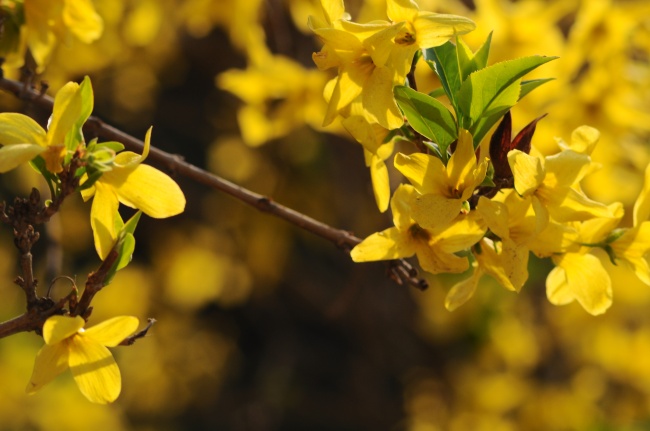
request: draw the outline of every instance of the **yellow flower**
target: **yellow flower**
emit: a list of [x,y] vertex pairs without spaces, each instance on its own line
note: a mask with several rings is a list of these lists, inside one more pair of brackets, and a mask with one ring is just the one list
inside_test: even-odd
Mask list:
[[390,20],[396,24],[404,23],[399,32],[390,43],[383,46],[375,46],[374,49],[381,51],[390,56],[399,76],[405,76],[410,69],[413,56],[418,49],[425,49],[435,47],[443,44],[453,37],[465,34],[475,29],[477,25],[471,20],[461,16],[420,11],[415,1],[411,0],[387,0],[387,14]]
[[321,71],[334,67],[338,67],[338,75],[326,91],[329,98],[328,110],[323,125],[329,125],[340,112],[349,106],[356,99],[360,97],[366,119],[371,122],[377,122],[387,129],[399,128],[403,123],[402,115],[394,99],[392,88],[396,85],[404,83],[404,77],[398,76],[391,64],[387,63],[387,58],[377,58],[368,50],[378,40],[389,41],[397,35],[399,27],[383,21],[362,24],[339,20],[335,28],[317,28],[312,26],[312,30],[325,45],[321,51],[313,54],[313,60]]
[[366,166],[370,168],[371,177],[375,199],[379,209],[382,213],[388,208],[390,197],[390,192],[389,175],[385,161],[392,155],[394,148],[394,141],[384,142],[388,135],[389,131],[376,123],[369,123],[364,117],[357,115],[353,115],[344,119],[342,123],[345,128],[364,148],[364,153]]
[[66,154],[66,138],[69,133],[80,133],[80,130],[72,130],[82,115],[82,102],[81,85],[70,81],[56,93],[52,115],[46,132],[38,123],[29,117],[18,113],[0,113],[0,142],[3,146],[0,150],[0,173],[6,172],[41,155],[45,160],[47,169],[55,174],[62,170],[62,162]]
[[79,388],[85,397],[92,402],[103,404],[114,401],[119,395],[121,390],[121,378],[119,369],[111,353],[106,347],[115,347],[137,329],[139,323],[137,318],[130,316],[120,316],[105,321],[88,329],[84,329],[84,319],[80,317],[52,316],[43,324],[43,337],[46,344],[41,348],[36,357],[33,373],[26,390],[30,394],[35,392],[69,368]]
[[395,158],[395,166],[411,183],[422,196],[417,198],[413,207],[413,217],[422,227],[429,228],[447,224],[460,213],[464,202],[471,197],[476,187],[481,184],[485,177],[488,163],[487,158],[481,163],[477,163],[471,134],[465,130],[460,130],[457,146],[446,167],[439,158],[429,155],[419,153],[408,156],[398,153]]
[[460,257],[454,254],[468,248],[481,239],[485,232],[485,228],[478,218],[475,212],[465,215],[461,215],[451,223],[443,226],[439,225],[436,229],[427,229],[420,226],[410,215],[411,204],[418,194],[412,186],[403,184],[395,191],[391,204],[395,226],[371,235],[365,239],[350,252],[354,262],[361,262],[405,258],[417,255],[420,265],[425,271],[436,274],[446,272],[456,273],[465,271],[469,265],[466,257]]
[[591,200],[580,191],[579,183],[593,168],[590,156],[570,150],[566,150],[544,159],[530,155],[518,150],[513,150],[508,153],[508,160],[514,176],[514,188],[522,196],[532,200],[539,227],[547,224],[550,216],[558,222],[581,221],[596,217],[612,217],[607,205]]
[[85,43],[91,43],[100,37],[103,31],[103,22],[101,18],[96,12],[91,0],[24,0],[24,7],[27,44],[38,66],[42,67],[48,60],[57,40],[67,45],[71,35]]
[[91,211],[91,221],[96,249],[101,259],[105,259],[115,243],[119,232],[116,223],[119,203],[137,209],[154,218],[167,218],[181,213],[184,209],[186,201],[183,193],[179,186],[168,176],[162,172],[150,166],[142,164],[149,152],[151,133],[151,127],[147,132],[144,143],[144,150],[142,155],[127,151],[119,153],[115,158],[113,169],[103,174],[92,187],[81,192],[86,201],[94,196]]

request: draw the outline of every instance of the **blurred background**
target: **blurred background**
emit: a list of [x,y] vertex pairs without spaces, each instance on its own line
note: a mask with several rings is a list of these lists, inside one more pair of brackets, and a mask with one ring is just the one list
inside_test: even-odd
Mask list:
[[[85,401],[68,372],[31,397],[23,393],[42,339],[30,332],[0,340],[0,430],[251,430],[342,430],[476,431],[553,430],[633,431],[650,429],[650,288],[611,264],[615,303],[605,315],[593,318],[577,304],[556,308],[547,303],[544,281],[550,267],[547,261],[531,260],[529,282],[517,296],[485,277],[472,301],[451,314],[443,306],[447,290],[464,276],[426,276],[430,286],[425,293],[390,281],[383,263],[355,264],[335,245],[182,177],[175,177],[189,200],[184,214],[167,220],[142,219],[136,234],[137,246],[133,261],[95,300],[91,324],[121,314],[159,320],[147,336],[132,346],[112,349],[122,372],[123,393],[114,405],[98,406]],[[390,215],[377,212],[362,149],[336,123],[324,131],[320,126],[325,110],[321,89],[331,76],[315,69],[310,55],[321,48],[306,26],[307,16],[319,13],[317,0],[95,0],[106,29],[99,41],[87,46],[75,40],[58,47],[42,78],[49,83],[52,94],[67,81],[91,76],[95,94],[95,115],[140,139],[153,124],[153,145],[312,217],[362,237],[391,226]],[[603,167],[583,184],[588,195],[604,202],[622,201],[630,209],[642,186],[643,171],[650,160],[650,3],[644,0],[476,0],[419,0],[421,10],[460,14],[474,19],[479,28],[463,39],[475,49],[493,32],[491,63],[526,55],[555,55],[561,58],[540,68],[534,77],[555,77],[512,110],[515,132],[539,115],[550,113],[538,125],[533,144],[548,154],[558,150],[556,136],[568,141],[573,129],[587,123],[603,133],[594,157]],[[61,274],[76,277],[78,285],[100,264],[93,247],[88,204],[72,199],[49,225],[46,237],[62,246]],[[12,281],[18,273],[17,256],[8,227],[0,228],[0,321],[11,318],[24,310],[24,295]],[[0,199],[9,201],[40,184],[28,168],[0,176]],[[357,23],[386,18],[383,0],[346,1],[346,7]],[[50,282],[44,278],[48,253],[43,239],[34,253],[42,294]],[[2,93],[0,109],[48,116]],[[417,79],[421,91],[437,87],[428,66],[419,65]],[[70,287],[63,281],[54,286],[55,295],[64,295]],[[392,188],[402,180],[393,170]]]

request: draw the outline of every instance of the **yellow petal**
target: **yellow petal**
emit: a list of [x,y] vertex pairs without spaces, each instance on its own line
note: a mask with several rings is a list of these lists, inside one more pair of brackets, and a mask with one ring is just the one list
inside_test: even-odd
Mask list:
[[387,129],[391,130],[396,129],[402,126],[404,121],[401,113],[395,101],[393,94],[393,87],[395,83],[393,70],[386,67],[376,67],[363,85],[362,100],[363,106],[372,119]]
[[406,235],[408,233],[401,233],[398,229],[393,227],[369,236],[356,246],[352,250],[350,254],[354,262],[361,262],[398,259],[412,256],[416,252]]
[[633,213],[633,225],[636,226],[650,218],[650,164],[645,168],[644,183],[643,188],[638,197],[635,203]]
[[409,181],[414,186],[416,190],[422,194],[439,194],[446,195],[445,191],[448,189],[447,184],[447,179],[443,163],[436,157],[420,153],[405,155],[401,153],[397,153],[394,160],[394,165]]
[[183,211],[186,203],[184,195],[179,186],[168,175],[150,166],[141,164],[131,170],[116,169],[103,175],[100,182],[112,185],[121,203],[135,209],[139,209],[149,216],[155,218],[164,218],[179,214]]
[[410,0],[386,0],[386,12],[389,19],[394,22],[407,21],[413,21],[417,15],[419,9],[417,5],[414,1]]
[[447,294],[445,300],[445,306],[449,311],[453,311],[457,308],[465,303],[474,295],[479,281],[483,274],[482,270],[481,270],[474,265],[475,268],[472,276],[463,280],[452,287]]
[[121,389],[121,377],[119,369],[108,349],[87,337],[75,336],[70,340],[69,363],[70,369],[80,390],[85,397],[92,402],[104,404],[114,401],[119,396]]
[[380,212],[385,212],[388,208],[390,200],[390,187],[388,171],[386,165],[382,159],[376,156],[372,156],[371,161],[370,170],[374,196],[377,205]]
[[68,368],[68,347],[66,343],[58,343],[53,345],[44,345],[37,354],[32,375],[26,389],[27,394],[32,394],[51,381]]
[[478,213],[484,220],[491,231],[500,238],[507,239],[510,237],[509,216],[508,208],[504,203],[493,201],[481,195],[476,209]]
[[82,101],[79,84],[73,82],[69,82],[57,92],[55,97],[53,111],[47,134],[48,145],[64,145],[66,136],[78,119],[81,113]]
[[15,144],[13,145],[7,145],[1,148],[0,149],[0,173],[4,173],[12,170],[24,163],[26,163],[45,151],[45,148],[39,145],[31,144]]
[[29,144],[36,144],[45,147],[45,142],[46,132],[38,123],[26,115],[15,113],[0,113],[0,145]]
[[406,184],[400,184],[394,193],[391,202],[391,210],[393,214],[393,224],[401,231],[405,231],[411,227],[415,223],[411,216],[412,203],[418,194],[414,187]]
[[99,257],[104,260],[113,247],[117,239],[118,232],[115,226],[115,220],[119,205],[117,194],[111,187],[103,184],[101,180],[95,183],[95,195],[93,199],[91,210],[91,225],[93,232],[94,244]]
[[413,23],[415,29],[417,45],[423,49],[435,47],[443,44],[456,35],[462,35],[468,33],[476,28],[476,24],[469,19],[461,16],[420,12],[417,18]]
[[73,1],[65,1],[62,16],[65,24],[75,36],[83,42],[88,44],[91,43],[100,37],[103,31],[103,22],[101,17],[97,14],[91,1],[89,0],[75,0]]
[[558,258],[553,258],[558,266],[551,271],[546,281],[547,295],[550,302],[556,305],[562,305],[577,300],[587,312],[593,315],[603,314],[610,306],[612,302],[612,292],[611,279],[598,258],[590,254],[568,253]]
[[427,229],[437,229],[442,230],[452,222],[460,213],[463,203],[460,199],[450,199],[444,196],[431,194],[428,194],[416,197],[413,203],[411,216],[419,225]]
[[120,168],[130,169],[135,167],[144,161],[147,157],[149,153],[150,149],[150,143],[152,131],[152,127],[150,127],[146,133],[144,141],[143,151],[142,155],[132,152],[128,151],[124,151],[118,154],[115,158],[115,165]]
[[476,167],[476,158],[474,149],[472,135],[467,131],[462,128],[459,132],[458,142],[454,152],[450,158],[447,167],[447,173],[449,180],[449,186],[454,190],[458,190],[462,191],[472,172]]
[[579,127],[572,132],[571,138],[571,142],[569,145],[558,139],[558,144],[564,151],[569,149],[582,154],[591,155],[596,145],[600,138],[600,133],[597,129],[584,125]]
[[118,316],[104,321],[86,330],[81,336],[84,337],[89,337],[101,345],[109,347],[115,347],[126,338],[135,332],[139,324],[139,320],[135,317],[131,316]]
[[569,150],[567,150],[546,158],[544,167],[546,174],[544,180],[544,184],[550,187],[561,186],[572,186],[579,183],[591,169],[591,160],[589,156]]
[[486,233],[487,227],[476,211],[472,211],[467,215],[461,215],[451,223],[448,227],[436,234],[436,241],[439,247],[448,253],[454,253],[468,248],[477,243]]
[[476,258],[480,266],[484,271],[495,279],[505,288],[509,290],[519,292],[525,283],[528,277],[527,267],[529,256],[529,251],[526,247],[517,245],[511,241],[503,241],[500,246],[501,250],[498,253],[494,246],[494,243],[485,240],[481,242],[481,253],[476,253]]
[[417,242],[416,245],[416,252],[419,263],[423,270],[433,274],[446,273],[461,273],[468,269],[469,263],[467,257],[460,257],[441,249],[435,245]]
[[56,315],[46,320],[43,326],[43,337],[47,345],[54,345],[71,336],[81,329],[85,324],[84,319],[78,316],[73,317]]
[[582,193],[568,186],[551,188],[540,187],[537,194],[542,202],[543,201],[550,215],[556,220],[561,222],[574,221],[584,221],[594,217],[602,217],[611,218],[616,216],[615,212],[617,207],[609,207],[599,202],[591,200]]
[[508,153],[508,161],[514,176],[516,191],[522,196],[535,191],[542,182],[544,178],[544,172],[539,158],[527,154],[518,150],[513,150]]

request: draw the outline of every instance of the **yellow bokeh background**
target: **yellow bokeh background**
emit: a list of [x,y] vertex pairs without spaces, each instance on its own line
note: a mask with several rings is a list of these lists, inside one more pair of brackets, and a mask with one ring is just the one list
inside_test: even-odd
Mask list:
[[[89,325],[122,313],[157,320],[148,336],[131,346],[112,349],[122,372],[123,391],[116,403],[100,407],[85,401],[68,372],[31,397],[23,393],[42,339],[31,332],[0,339],[0,430],[325,430],[492,431],[539,430],[636,431],[650,428],[650,289],[621,268],[610,265],[615,303],[604,316],[592,317],[576,304],[556,308],[546,301],[544,281],[551,264],[537,259],[530,263],[530,280],[519,295],[508,292],[486,277],[469,303],[450,314],[443,306],[446,293],[462,276],[426,276],[430,286],[425,293],[390,281],[384,264],[355,264],[331,243],[173,173],[189,200],[186,213],[168,220],[143,219],[137,229],[134,259],[96,299]],[[42,77],[53,92],[69,80],[92,77],[96,116],[142,139],[149,125],[155,126],[151,144],[319,220],[362,237],[390,226],[389,215],[377,213],[362,149],[336,123],[323,130],[323,85],[332,76],[314,68],[310,54],[321,48],[306,26],[307,16],[319,13],[317,0],[94,0],[105,25],[103,36],[90,46],[74,40],[58,46]],[[474,0],[419,0],[421,10],[461,14],[474,19],[478,29],[463,39],[475,49],[493,31],[490,63],[535,54],[561,57],[537,70],[534,77],[556,78],[527,96],[512,112],[515,132],[542,113],[550,114],[538,124],[533,144],[548,155],[558,150],[556,137],[569,141],[572,129],[587,123],[603,134],[593,158],[603,166],[582,185],[591,197],[606,202],[622,201],[629,210],[641,188],[644,168],[650,161],[650,3],[644,0]],[[47,228],[34,252],[40,294],[49,287],[47,241],[63,251],[58,268],[82,286],[88,273],[98,266],[88,219],[89,205],[72,198]],[[12,281],[18,274],[17,254],[7,225],[0,228],[0,320],[7,320],[24,310],[24,297]],[[0,199],[8,201],[42,184],[28,167],[0,176]],[[383,0],[346,1],[346,8],[359,23],[386,18]],[[43,123],[49,115],[2,94],[1,110],[29,112]],[[436,80],[425,64],[416,70],[419,87],[434,89]],[[68,294],[68,282],[59,281],[52,287],[55,298]],[[401,179],[391,170],[393,189]]]

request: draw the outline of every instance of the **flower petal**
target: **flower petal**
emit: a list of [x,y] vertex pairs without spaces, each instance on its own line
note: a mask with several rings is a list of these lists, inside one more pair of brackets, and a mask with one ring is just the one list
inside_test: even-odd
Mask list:
[[384,260],[389,260],[413,256],[415,252],[412,243],[405,237],[408,233],[402,233],[393,227],[377,233],[375,233],[369,236],[356,246],[352,250],[350,254],[354,262],[362,262]]
[[68,347],[66,343],[57,343],[52,345],[44,345],[37,354],[32,375],[26,389],[27,394],[32,394],[51,381],[68,368]]
[[104,260],[114,245],[117,238],[118,231],[115,225],[115,220],[119,205],[118,198],[112,187],[103,184],[101,180],[94,184],[95,193],[92,204],[91,211],[91,225],[93,232],[94,244],[99,257]]
[[593,315],[603,314],[610,306],[612,302],[612,290],[611,279],[598,258],[590,254],[568,253],[558,258],[553,258],[558,266],[551,271],[546,281],[547,295],[550,302],[556,305],[562,305],[577,300],[587,312]]
[[86,330],[81,336],[91,338],[95,341],[104,346],[111,347],[115,347],[130,335],[134,333],[139,324],[139,320],[135,317],[131,316],[118,316],[104,321]]
[[394,165],[409,181],[414,186],[416,190],[422,194],[441,194],[446,195],[444,191],[448,188],[445,167],[439,159],[433,156],[420,153],[405,155],[401,153],[397,153],[394,160]]
[[450,199],[444,196],[431,194],[426,194],[415,198],[413,203],[411,217],[421,226],[427,229],[435,229],[439,230],[443,229],[451,223],[460,213],[463,203],[460,199]]
[[377,205],[380,212],[385,212],[389,206],[390,198],[390,187],[388,171],[386,165],[382,159],[375,155],[371,155],[370,160],[370,170],[374,196]]
[[78,39],[87,44],[91,43],[99,38],[103,31],[103,23],[102,19],[97,13],[90,0],[77,0],[73,1],[66,1],[62,14],[63,20],[66,26]]
[[445,306],[449,311],[453,311],[457,308],[465,303],[474,295],[479,281],[483,274],[482,270],[475,267],[473,274],[470,277],[463,280],[453,286],[446,295],[445,302]]
[[443,14],[439,14],[428,12],[420,12],[417,18],[413,23],[416,34],[416,40],[419,47],[423,49],[429,48],[441,45],[448,41],[451,38],[457,35],[462,35],[468,33],[476,28],[476,24],[468,18],[454,15]]
[[113,185],[120,202],[132,208],[139,209],[149,216],[155,218],[164,218],[179,214],[184,210],[186,201],[183,193],[177,183],[164,173],[150,166],[141,164],[131,170],[116,169],[103,175],[101,182],[105,183],[109,182]]
[[513,150],[508,153],[508,161],[514,176],[515,186],[516,191],[522,196],[535,191],[542,182],[544,178],[544,171],[540,159],[518,150]]
[[54,345],[71,336],[84,327],[85,323],[84,319],[78,316],[73,317],[56,315],[48,318],[45,322],[42,329],[44,339],[47,345]]
[[75,380],[80,390],[87,399],[94,403],[105,404],[114,401],[119,395],[121,391],[121,377],[119,369],[112,355],[108,349],[89,338],[81,336],[75,336],[70,341],[69,366]]
[[5,173],[14,169],[24,163],[26,163],[45,151],[45,148],[39,145],[28,143],[21,144],[7,145],[1,148],[0,149],[0,173]]
[[53,111],[48,129],[47,136],[48,145],[65,145],[65,138],[67,134],[75,124],[81,114],[82,104],[82,99],[80,89],[80,85],[74,82],[67,82],[57,93],[55,97]]
[[25,115],[17,113],[0,113],[0,144],[3,145],[26,144],[26,143],[39,145],[45,147],[45,141],[46,133],[40,125],[31,118]]

